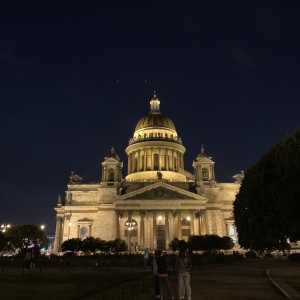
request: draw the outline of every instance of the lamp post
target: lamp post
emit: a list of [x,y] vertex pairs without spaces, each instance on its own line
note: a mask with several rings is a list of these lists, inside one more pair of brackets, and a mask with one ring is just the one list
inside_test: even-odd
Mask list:
[[128,245],[130,248],[130,252],[132,252],[131,240],[133,229],[134,231],[134,227],[136,224],[137,223],[133,220],[129,220],[131,221],[127,221],[126,224],[128,227]]
[[46,226],[42,225],[40,226],[40,227],[43,232],[45,227]]
[[6,232],[7,228],[10,228],[12,226],[9,224],[1,224],[1,230],[2,232]]

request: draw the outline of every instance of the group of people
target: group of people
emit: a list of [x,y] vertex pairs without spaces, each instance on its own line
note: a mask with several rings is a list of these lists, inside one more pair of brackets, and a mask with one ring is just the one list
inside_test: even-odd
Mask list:
[[[171,299],[175,299],[171,288],[168,276],[168,266],[167,261],[164,255],[163,251],[159,250],[155,252],[153,259],[153,273],[155,281],[155,291],[156,299],[163,300],[163,293],[165,287]],[[190,273],[191,265],[186,252],[181,251],[175,261],[175,267],[176,273],[178,277],[178,299],[185,299],[190,300],[191,298]]]

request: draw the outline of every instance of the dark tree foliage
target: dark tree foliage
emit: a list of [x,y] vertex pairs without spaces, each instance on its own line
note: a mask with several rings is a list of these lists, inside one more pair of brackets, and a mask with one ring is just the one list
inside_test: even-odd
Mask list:
[[120,252],[126,251],[128,250],[128,246],[125,241],[119,238],[116,238],[113,242],[113,248],[115,253],[119,253]]
[[178,251],[176,250],[183,251],[189,250],[194,251],[203,251],[213,253],[215,253],[221,250],[227,250],[231,249],[235,245],[234,244],[233,240],[229,237],[225,236],[226,237],[220,237],[217,235],[192,235],[188,237],[188,242],[174,238],[169,245],[170,249],[173,251]]
[[67,240],[62,243],[61,248],[63,252],[68,251],[75,252],[73,253],[80,251],[84,251],[82,246],[83,246],[81,239],[77,238],[74,238]]
[[6,244],[6,239],[3,233],[2,232],[1,230],[0,232],[0,251],[3,249]]
[[186,251],[190,248],[189,247],[188,243],[184,240],[179,240],[178,243],[178,250],[181,251]]
[[38,227],[34,225],[17,225],[8,229],[5,235],[7,243],[9,243],[15,247],[21,249],[23,249],[27,248],[29,244],[33,243],[37,245],[41,248],[43,247],[47,247],[49,245],[49,241],[45,233]]
[[101,250],[101,248],[102,244],[100,239],[98,238],[91,237],[87,237],[87,238],[83,240],[80,244],[80,249],[78,249],[82,251],[86,254],[90,253],[94,253],[97,250]]
[[233,211],[240,245],[245,248],[250,248],[256,250],[282,248],[287,246],[286,240],[295,241],[300,240],[300,207],[299,203],[300,195],[300,128],[284,140],[276,145],[268,152],[261,157],[259,161],[246,172],[240,190],[235,199]]
[[121,252],[127,250],[127,245],[125,241],[121,239],[117,238],[115,240],[109,241],[102,240],[99,238],[89,237],[83,240],[82,240],[78,238],[75,238],[67,240],[62,243],[61,248],[63,252],[70,251],[74,253],[81,251],[85,253],[86,255],[89,254],[97,252],[95,251],[107,252],[111,251],[115,253]]
[[225,236],[224,235],[220,241],[221,246],[220,249],[225,250],[229,250],[233,248],[234,247],[234,243],[231,237]]
[[204,236],[202,235],[192,235],[188,237],[188,242],[190,249],[190,250],[195,251],[201,251],[204,247]]
[[170,249],[175,252],[176,251],[179,249],[178,246],[179,239],[175,237],[169,244]]

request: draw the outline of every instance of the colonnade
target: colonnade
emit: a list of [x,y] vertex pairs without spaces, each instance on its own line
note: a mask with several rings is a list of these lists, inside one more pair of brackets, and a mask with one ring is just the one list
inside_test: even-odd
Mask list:
[[[176,171],[179,169],[184,169],[184,158],[183,153],[179,151],[174,149],[170,149],[163,147],[149,147],[140,149],[133,151],[128,154],[128,175],[137,172],[144,171],[161,170],[172,171]],[[154,160],[155,153],[157,156],[157,161]]]
[[[125,211],[121,210],[116,210],[116,233],[116,238],[124,239],[124,235],[126,228],[124,225],[127,219],[130,223],[132,219],[139,220],[137,226],[138,235],[134,241],[138,244],[140,249],[148,247],[152,249],[158,249],[158,240],[163,239],[165,245],[159,245],[164,249],[169,249],[168,245],[172,239],[177,238],[180,240],[183,239],[183,230],[182,219],[188,216],[190,217],[189,224],[189,234],[192,235],[194,234],[203,235],[207,233],[206,228],[206,221],[205,212],[193,210],[184,211],[180,210],[173,211],[169,210],[137,210],[139,211],[129,210]],[[164,228],[164,236],[158,236],[158,227],[161,226]]]
[[[184,229],[189,229],[189,235],[202,235],[208,234],[205,210],[175,210],[161,209],[159,210],[115,210],[115,238],[125,239],[125,232],[126,228],[125,223],[128,219],[131,223],[132,218],[133,219],[137,220],[137,224],[136,229],[138,233],[136,237],[133,238],[134,242],[137,243],[140,249],[144,249],[148,247],[155,249],[159,248],[164,249],[169,249],[169,244],[175,237],[180,240],[188,236],[187,234],[183,234]],[[56,216],[56,224],[54,248],[54,252],[58,252],[61,251],[61,244],[64,240],[63,233],[67,231],[63,227],[68,226],[67,222],[68,216]],[[77,227],[77,232],[78,238],[81,238],[80,231],[83,226],[88,228],[88,236],[95,234],[91,231],[93,227],[91,222],[72,224]],[[187,218],[189,216],[189,226],[183,225],[182,220]],[[74,230],[72,235],[74,238]]]

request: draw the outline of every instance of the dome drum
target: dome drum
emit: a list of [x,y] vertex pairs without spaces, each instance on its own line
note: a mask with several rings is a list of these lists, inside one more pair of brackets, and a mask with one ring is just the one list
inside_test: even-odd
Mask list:
[[[146,171],[142,172],[139,172],[130,174],[126,176],[126,181],[140,182],[145,181],[156,181],[158,178],[158,171]],[[182,182],[186,181],[186,177],[185,175],[180,173],[181,172],[163,171],[159,171],[162,175],[162,180],[177,182]]]

